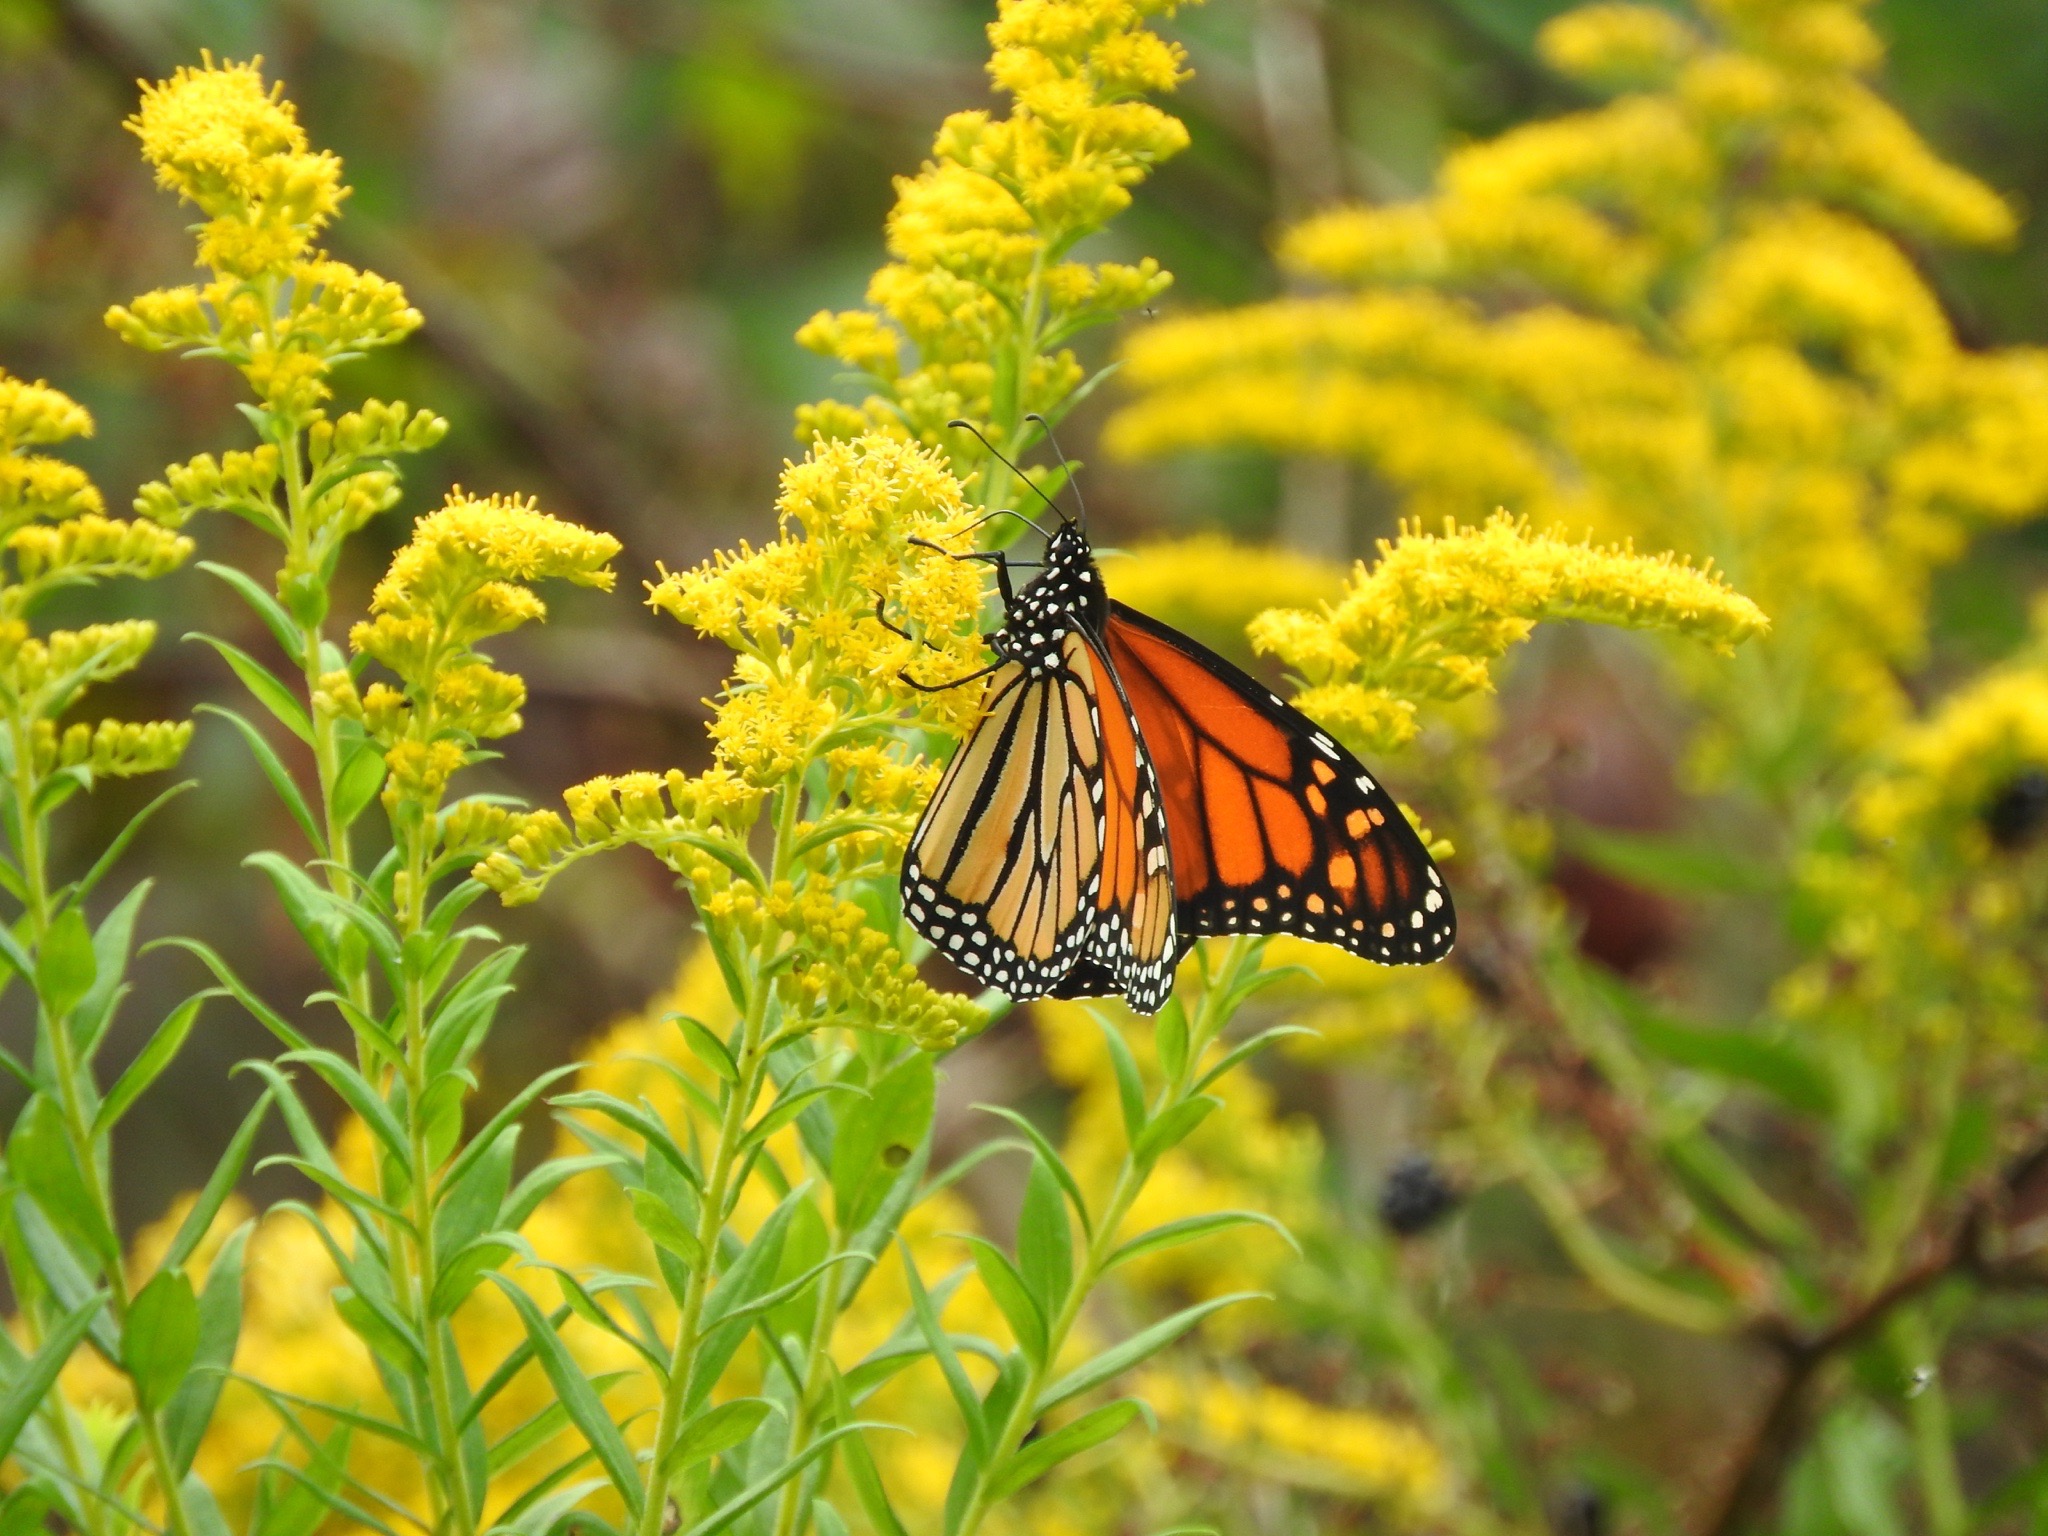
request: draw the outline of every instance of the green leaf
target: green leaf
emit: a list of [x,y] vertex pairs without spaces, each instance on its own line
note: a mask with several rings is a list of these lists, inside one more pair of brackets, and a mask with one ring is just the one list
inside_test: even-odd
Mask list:
[[841,1440],[869,1429],[884,1429],[895,1427],[879,1423],[857,1422],[838,1427],[814,1440],[803,1452],[752,1483],[684,1532],[681,1536],[709,1536],[732,1529],[742,1516],[769,1497],[785,1483],[798,1476]]
[[146,951],[160,946],[181,949],[200,959],[234,998],[270,1032],[289,1047],[297,1049],[309,1048],[312,1042],[246,986],[216,951],[199,941],[178,937],[169,937],[145,947]]
[[1298,1255],[1301,1247],[1284,1225],[1268,1215],[1250,1211],[1228,1210],[1171,1221],[1150,1229],[1120,1245],[1104,1263],[1103,1273],[1143,1256],[1192,1241],[1232,1227],[1253,1224],[1264,1226],[1280,1236]]
[[716,1075],[728,1083],[737,1085],[740,1080],[739,1070],[727,1046],[714,1032],[701,1022],[686,1015],[674,1014],[673,1018],[693,1054]]
[[1091,1237],[1093,1233],[1091,1217],[1079,1186],[1048,1138],[1026,1117],[1007,1106],[978,1104],[975,1108],[1002,1118],[1022,1132],[1039,1160],[1060,1182],[1085,1233]]
[[123,1115],[175,1059],[207,999],[228,995],[221,989],[208,989],[184,1001],[159,1025],[142,1050],[118,1078],[94,1117],[92,1133],[96,1139],[111,1131]]
[[531,1246],[520,1240],[515,1244],[512,1234],[486,1234],[480,1235],[453,1252],[444,1254],[429,1305],[431,1314],[437,1319],[451,1317],[486,1275],[495,1271],[517,1253],[532,1254]]
[[983,1415],[980,1402],[926,1289],[908,1245],[899,1237],[898,1244],[915,1317],[933,1357],[938,1363],[967,1431],[969,1445],[979,1454],[983,1454],[989,1438],[989,1427]]
[[297,784],[275,751],[256,728],[236,712],[209,702],[195,706],[195,713],[213,714],[228,720],[242,737],[264,775],[306,837],[311,848],[322,858],[328,854],[324,838]]
[[92,1175],[78,1164],[57,1102],[44,1093],[32,1098],[17,1120],[8,1144],[8,1162],[25,1193],[56,1227],[109,1268],[121,1262],[121,1247],[91,1181]]
[[828,1083],[782,1094],[765,1114],[749,1128],[741,1144],[745,1147],[759,1145],[798,1117],[808,1107],[823,1097],[836,1093],[864,1095],[864,1091],[850,1084]]
[[1098,1355],[1045,1389],[1031,1410],[1034,1419],[1135,1367],[1183,1335],[1212,1313],[1243,1301],[1267,1299],[1262,1292],[1236,1292],[1191,1305]]
[[383,785],[387,770],[384,752],[374,743],[363,739],[351,747],[336,778],[332,793],[332,808],[335,819],[344,827],[351,826],[375,799]]
[[334,1052],[315,1048],[283,1053],[276,1060],[282,1065],[305,1063],[342,1099],[401,1165],[409,1163],[410,1151],[404,1130],[383,1098],[354,1065]]
[[213,1414],[230,1369],[241,1326],[244,1253],[254,1222],[244,1222],[225,1242],[213,1260],[197,1302],[197,1342],[191,1372],[171,1397],[165,1415],[166,1437],[173,1464],[181,1476],[190,1469]]
[[[95,979],[73,1009],[73,1035],[82,1056],[88,1059],[94,1057],[126,988],[124,981],[137,917],[153,883],[145,878],[128,891],[99,925],[92,938]],[[70,910],[81,910],[75,901]]]
[[49,1332],[40,1348],[0,1394],[0,1458],[11,1452],[27,1423],[53,1390],[58,1377],[103,1305],[103,1298],[96,1295],[69,1312]]
[[1169,1083],[1179,1082],[1186,1067],[1186,1058],[1189,1039],[1185,1007],[1177,995],[1161,1009],[1154,1023],[1155,1046],[1161,1070]]
[[1132,1148],[1133,1159],[1141,1165],[1149,1164],[1187,1138],[1222,1102],[1211,1095],[1203,1094],[1175,1104],[1162,1112],[1141,1134]]
[[1021,1277],[1046,1318],[1056,1317],[1063,1307],[1073,1280],[1073,1246],[1061,1184],[1039,1155],[1034,1155],[1021,1206],[1016,1243]]
[[514,1124],[495,1135],[481,1156],[471,1162],[459,1179],[442,1181],[433,1225],[437,1246],[443,1253],[451,1253],[498,1224],[501,1209],[509,1193],[520,1129]]
[[[845,1111],[834,1138],[831,1174],[837,1228],[844,1234],[859,1231],[880,1208],[905,1163],[925,1139],[933,1117],[936,1081],[931,1058],[921,1050],[907,1053],[870,1086],[869,1096]],[[899,1147],[903,1155],[891,1158]]]
[[985,1288],[1005,1317],[1019,1346],[1035,1366],[1044,1366],[1047,1348],[1047,1318],[1030,1285],[1006,1255],[989,1240],[974,1234],[959,1234],[970,1245],[974,1261]]
[[267,1089],[250,1109],[221,1156],[200,1195],[174,1235],[162,1263],[170,1268],[183,1265],[203,1240],[214,1219],[238,1183],[273,1098]]
[[88,872],[71,887],[70,899],[74,904],[83,903],[131,844],[133,840],[161,808],[171,800],[197,786],[197,780],[186,780],[166,788],[131,817],[116,836],[108,842]]
[[189,1279],[178,1269],[160,1270],[133,1298],[121,1335],[121,1365],[135,1386],[139,1402],[148,1410],[163,1406],[186,1377],[196,1357],[199,1339],[199,1314],[197,1298]]
[[1145,1130],[1147,1119],[1144,1091],[1138,1068],[1127,1041],[1115,1023],[1100,1011],[1091,1008],[1089,1012],[1103,1034],[1114,1069],[1128,1142],[1134,1147]]
[[199,640],[214,649],[229,665],[251,694],[276,718],[304,743],[312,745],[314,737],[311,721],[304,707],[289,689],[263,666],[236,646],[210,635],[195,632],[186,638]]
[[231,586],[266,625],[286,655],[296,659],[304,642],[295,623],[281,604],[244,572],[236,568],[210,561],[195,562],[196,568],[207,572]]
[[636,1188],[630,1192],[633,1212],[636,1222],[652,1242],[676,1256],[690,1270],[702,1270],[705,1256],[702,1245],[660,1198],[646,1188]]
[[1009,1498],[1063,1462],[1109,1440],[1141,1416],[1150,1418],[1149,1409],[1137,1399],[1125,1398],[1099,1406],[1057,1430],[1019,1448],[989,1481],[989,1498],[996,1501]]
[[35,958],[35,983],[44,1011],[53,1020],[63,1019],[89,993],[99,971],[90,929],[82,912],[75,905],[61,914],[46,933]]
[[492,1280],[506,1295],[519,1314],[536,1355],[569,1416],[595,1455],[630,1514],[639,1516],[643,1495],[637,1462],[587,1376],[532,1298],[508,1277],[493,1274]]
[[725,1452],[749,1439],[775,1408],[769,1400],[759,1397],[742,1397],[719,1404],[698,1414],[685,1424],[664,1459],[663,1471],[671,1478],[688,1466]]
[[1823,1070],[1789,1040],[1779,1042],[1742,1028],[1706,1028],[1678,1022],[1655,1010],[1625,983],[1587,973],[1596,990],[1619,1012],[1635,1039],[1646,1050],[1674,1066],[1762,1088],[1801,1113],[1823,1117],[1833,1114],[1835,1088]]
[[1296,1025],[1283,1025],[1270,1028],[1242,1042],[1230,1051],[1194,1084],[1194,1093],[1203,1092],[1241,1065],[1285,1038],[1295,1036],[1315,1038],[1319,1032],[1309,1027]]
[[1627,832],[1570,821],[1559,827],[1564,848],[1592,865],[1631,884],[1675,896],[1767,894],[1778,887],[1778,882],[1765,864],[1730,853],[1726,847],[1687,841],[1662,834]]

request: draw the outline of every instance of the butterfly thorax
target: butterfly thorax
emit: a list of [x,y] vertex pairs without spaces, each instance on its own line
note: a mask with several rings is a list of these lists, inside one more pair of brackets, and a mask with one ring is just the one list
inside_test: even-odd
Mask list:
[[1017,594],[1007,609],[1003,627],[988,639],[991,647],[1003,659],[1021,664],[1035,677],[1059,668],[1064,637],[1077,629],[1099,637],[1110,613],[1109,600],[1085,535],[1072,523],[1063,524],[1048,541],[1043,570]]

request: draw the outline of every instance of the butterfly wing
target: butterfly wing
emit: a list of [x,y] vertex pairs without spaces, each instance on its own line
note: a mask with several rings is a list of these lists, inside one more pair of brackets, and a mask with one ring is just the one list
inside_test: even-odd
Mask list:
[[1439,872],[1395,802],[1351,753],[1241,669],[1184,635],[1117,602],[1105,627],[1105,644],[1162,786],[1174,875],[1177,921],[1187,935],[1283,932],[1333,944],[1385,964],[1425,964],[1448,954],[1455,937],[1455,912]]
[[[1136,1003],[1151,996],[1157,956],[1173,948],[1171,881],[1163,814],[1147,773],[1136,729],[1090,643],[1076,630],[1063,637],[1058,663],[1036,673],[1015,661],[993,673],[977,724],[950,764],[914,833],[902,873],[903,908],[910,921],[964,972],[1018,999],[1124,991]],[[1084,994],[1071,988],[1098,980],[1098,971],[1112,983]],[[1148,829],[1138,807],[1150,803]]]

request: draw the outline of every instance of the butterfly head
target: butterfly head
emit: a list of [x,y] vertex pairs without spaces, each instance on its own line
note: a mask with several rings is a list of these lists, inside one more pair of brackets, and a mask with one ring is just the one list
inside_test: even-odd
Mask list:
[[1066,634],[1077,629],[1099,636],[1109,616],[1109,600],[1086,537],[1075,523],[1065,521],[1049,536],[1041,572],[1018,593],[1008,609],[1002,631],[991,640],[1000,654],[1031,666],[1054,666]]

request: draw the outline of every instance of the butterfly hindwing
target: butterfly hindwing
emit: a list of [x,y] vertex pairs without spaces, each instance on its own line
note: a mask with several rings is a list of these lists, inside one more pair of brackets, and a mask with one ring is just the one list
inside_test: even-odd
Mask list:
[[1383,964],[1427,964],[1449,953],[1455,934],[1454,910],[1441,876],[1397,804],[1351,753],[1243,671],[1198,642],[1121,604],[1112,604],[1104,641],[1162,787],[1174,874],[1177,921],[1186,935],[1279,931],[1337,945]]

